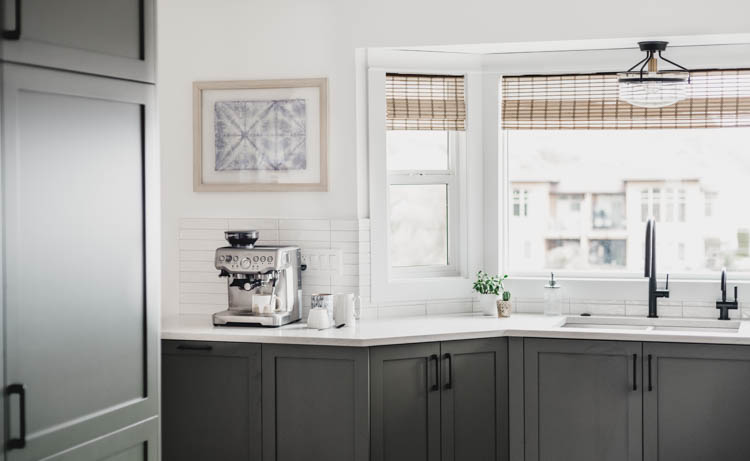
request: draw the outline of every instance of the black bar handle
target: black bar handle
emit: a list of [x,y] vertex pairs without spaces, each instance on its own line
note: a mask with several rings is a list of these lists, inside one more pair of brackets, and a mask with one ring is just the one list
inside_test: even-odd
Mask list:
[[652,382],[652,356],[650,353],[648,356],[648,390],[650,393],[653,389]]
[[9,397],[13,394],[17,394],[19,397],[19,411],[20,415],[19,420],[19,438],[10,438],[7,442],[7,450],[16,449],[20,449],[26,447],[26,393],[24,384],[15,384],[11,384],[7,386],[6,393]]
[[448,381],[446,385],[445,384],[445,389],[452,389],[453,381],[453,376],[452,357],[450,353],[446,353],[444,356],[448,363]]
[[21,35],[21,0],[15,0],[15,24],[13,29],[8,30],[4,30],[2,34],[3,38],[9,40],[19,40]]
[[177,346],[178,351],[179,350],[196,351],[210,351],[214,348],[210,345],[193,345],[181,344]]
[[637,354],[633,354],[633,391],[637,391]]
[[434,376],[435,380],[433,385],[431,387],[431,391],[435,391],[439,390],[439,380],[440,382],[439,373],[439,359],[438,355],[434,354],[430,356],[430,360],[434,360],[435,364],[435,372]]

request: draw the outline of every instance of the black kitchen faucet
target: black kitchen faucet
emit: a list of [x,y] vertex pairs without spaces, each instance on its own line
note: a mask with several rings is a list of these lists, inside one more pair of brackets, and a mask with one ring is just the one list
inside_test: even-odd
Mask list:
[[649,278],[648,313],[648,318],[657,318],[657,298],[669,298],[669,274],[666,275],[666,284],[663,290],[657,289],[656,268],[656,241],[655,232],[656,223],[653,217],[648,219],[646,227],[645,248],[645,261],[644,276]]
[[738,288],[736,285],[734,288],[734,301],[727,301],[726,290],[726,268],[722,268],[721,277],[721,283],[722,299],[716,302],[716,309],[720,310],[719,320],[729,320],[728,310],[733,309],[738,309]]

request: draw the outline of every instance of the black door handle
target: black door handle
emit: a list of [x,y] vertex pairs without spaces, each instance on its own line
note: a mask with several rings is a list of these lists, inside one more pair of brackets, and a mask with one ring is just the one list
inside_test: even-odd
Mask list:
[[8,30],[4,30],[2,34],[3,38],[9,40],[16,40],[20,39],[21,31],[21,0],[15,0],[15,24],[13,29]]
[[434,379],[435,379],[434,383],[431,387],[431,391],[435,391],[439,390],[439,380],[440,382],[439,373],[439,359],[438,355],[434,354],[430,356],[430,360],[434,360],[435,371],[434,375]]
[[637,354],[633,354],[633,391],[637,391]]
[[178,351],[179,350],[198,351],[210,351],[212,350],[212,346],[208,345],[189,345],[181,344],[177,346]]
[[20,449],[26,447],[26,394],[24,385],[16,383],[7,386],[6,393],[9,397],[14,394],[19,395],[19,411],[20,415],[19,420],[19,438],[10,438],[7,442],[7,449]]
[[448,381],[445,386],[445,389],[452,389],[453,378],[452,357],[450,353],[446,353],[444,356],[448,363]]
[[653,389],[652,384],[652,356],[650,353],[648,356],[648,390],[650,393]]

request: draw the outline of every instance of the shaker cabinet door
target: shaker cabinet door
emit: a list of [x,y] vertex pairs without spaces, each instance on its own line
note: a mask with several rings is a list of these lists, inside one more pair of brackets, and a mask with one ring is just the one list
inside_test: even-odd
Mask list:
[[334,346],[288,345],[264,344],[262,348],[263,440],[263,461],[365,461],[369,460],[368,363],[368,350],[364,348],[354,348]]
[[2,177],[5,328],[5,385],[21,384],[25,390],[25,400],[14,394],[5,398],[9,439],[21,439],[21,421],[25,418],[25,447],[9,450],[7,460],[37,460],[157,415],[158,309],[159,298],[158,249],[158,160],[153,154],[153,89],[151,85],[3,63],[2,150]]
[[152,83],[155,81],[155,25],[154,20],[155,0],[3,0],[6,14],[5,37],[1,45],[0,56],[3,61],[20,63]]
[[636,461],[642,459],[642,411],[641,342],[538,339],[524,339],[525,457],[526,461],[553,461],[564,460],[587,461]]
[[441,342],[442,365],[441,417],[443,461],[508,461],[508,373],[508,354],[506,338],[483,339]]
[[649,461],[697,461],[702,460],[743,461],[750,459],[750,441],[747,436],[747,429],[750,425],[750,395],[747,390],[750,379],[750,346],[653,343],[644,343],[644,438],[644,460]]
[[178,341],[162,341],[162,461],[260,461],[261,453],[261,346],[257,344],[218,342]]
[[373,461],[439,461],[441,456],[440,451],[440,343],[428,343],[373,347],[370,354],[371,390],[371,419],[372,423],[371,440],[372,447],[371,452]]

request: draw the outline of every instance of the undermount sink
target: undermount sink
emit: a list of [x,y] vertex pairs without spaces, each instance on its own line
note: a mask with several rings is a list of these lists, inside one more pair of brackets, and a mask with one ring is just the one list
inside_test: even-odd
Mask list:
[[723,321],[710,319],[680,319],[646,318],[606,317],[598,317],[568,316],[560,327],[579,329],[597,329],[643,331],[660,331],[706,333],[713,333],[736,334],[740,326],[740,322],[736,320]]

